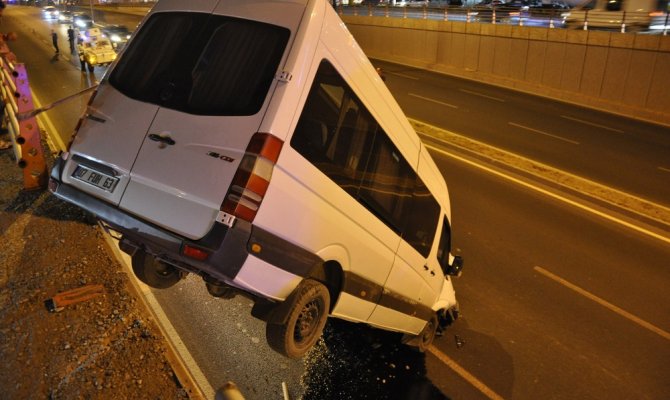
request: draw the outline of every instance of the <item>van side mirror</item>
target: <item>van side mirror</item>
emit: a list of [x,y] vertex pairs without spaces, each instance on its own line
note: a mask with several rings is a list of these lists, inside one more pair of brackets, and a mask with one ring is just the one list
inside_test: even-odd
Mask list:
[[444,271],[445,275],[458,276],[460,276],[462,268],[463,268],[463,258],[460,256],[455,256],[452,264],[444,266]]

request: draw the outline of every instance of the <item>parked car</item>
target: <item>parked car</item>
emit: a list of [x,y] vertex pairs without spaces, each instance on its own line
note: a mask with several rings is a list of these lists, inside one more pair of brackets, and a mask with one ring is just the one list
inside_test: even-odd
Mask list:
[[322,0],[291,2],[252,0],[222,4],[219,0],[159,0],[92,96],[67,149],[55,162],[48,187],[57,196],[95,214],[119,241],[119,248],[131,256],[133,272],[141,281],[155,288],[170,288],[191,272],[202,277],[209,294],[225,299],[241,294],[253,300],[252,315],[266,322],[266,338],[271,348],[287,357],[300,358],[320,339],[328,315],[404,334],[403,342],[424,351],[442,329],[459,315],[452,277],[460,274],[463,259],[452,254],[451,208],[446,182],[427,149],[378,74],[330,4]]

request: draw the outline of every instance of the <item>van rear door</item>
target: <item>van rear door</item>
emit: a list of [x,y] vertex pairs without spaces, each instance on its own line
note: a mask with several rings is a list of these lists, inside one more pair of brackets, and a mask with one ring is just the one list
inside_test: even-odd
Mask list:
[[[276,83],[274,77],[282,64],[292,31],[296,29],[304,11],[304,4],[286,3],[265,3],[262,13],[255,12],[258,5],[253,2],[243,2],[228,9],[216,9],[214,14],[191,12],[155,12],[146,20],[109,77],[110,84],[130,98],[160,106],[145,135],[130,174],[130,180],[119,205],[123,209],[183,236],[194,239],[204,236],[210,228],[251,138],[258,129]],[[216,15],[220,11],[236,16]]]

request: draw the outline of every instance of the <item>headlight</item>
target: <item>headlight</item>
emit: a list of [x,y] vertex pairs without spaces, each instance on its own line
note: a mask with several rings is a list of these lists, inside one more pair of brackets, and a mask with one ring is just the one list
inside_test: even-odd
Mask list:
[[111,35],[110,39],[114,42],[120,42],[121,40],[120,36],[116,34],[112,34],[114,35]]
[[78,20],[77,19],[76,24],[78,27],[82,27],[82,28],[86,26],[86,23],[84,21]]
[[89,57],[89,62],[95,64],[97,60],[96,56],[92,54]]

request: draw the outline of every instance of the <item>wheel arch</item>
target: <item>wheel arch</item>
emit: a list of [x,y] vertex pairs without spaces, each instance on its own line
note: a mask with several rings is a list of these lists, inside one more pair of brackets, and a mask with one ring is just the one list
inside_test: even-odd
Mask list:
[[342,291],[344,282],[344,272],[340,262],[333,260],[329,260],[313,267],[309,274],[305,279],[314,279],[324,284],[328,290],[330,295],[330,310],[332,311]]

